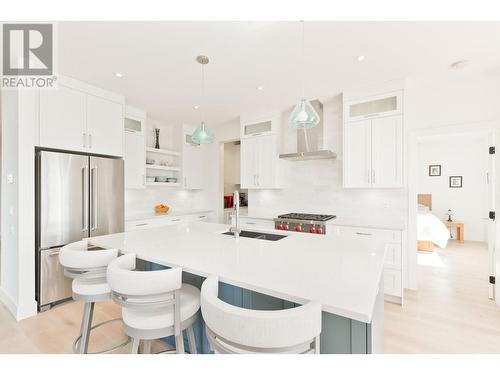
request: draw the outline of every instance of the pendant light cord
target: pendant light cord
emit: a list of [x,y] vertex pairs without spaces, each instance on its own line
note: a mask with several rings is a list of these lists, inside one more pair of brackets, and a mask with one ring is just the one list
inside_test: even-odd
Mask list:
[[302,99],[306,98],[305,97],[305,78],[304,80],[305,72],[305,31],[304,20],[301,20],[302,28],[302,55],[301,68],[302,88]]
[[204,120],[204,104],[205,100],[204,99],[205,95],[204,88],[205,84],[204,69],[204,64],[201,64],[202,75],[201,84],[201,109],[200,113],[201,117],[201,121],[203,124]]

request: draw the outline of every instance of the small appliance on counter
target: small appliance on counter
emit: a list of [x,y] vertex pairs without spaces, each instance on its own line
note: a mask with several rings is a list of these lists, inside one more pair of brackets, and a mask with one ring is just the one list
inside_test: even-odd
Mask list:
[[326,222],[335,218],[335,215],[312,214],[296,213],[290,213],[288,214],[280,215],[276,218],[273,219],[275,224],[275,229],[289,231],[304,232],[314,234],[326,234]]

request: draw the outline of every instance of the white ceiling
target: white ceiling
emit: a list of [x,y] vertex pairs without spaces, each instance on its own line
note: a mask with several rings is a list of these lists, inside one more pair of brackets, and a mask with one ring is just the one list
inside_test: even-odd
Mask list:
[[[200,113],[192,108],[200,104],[200,67],[194,59],[199,54],[209,55],[211,62],[206,68],[206,120],[209,125],[225,122],[246,111],[282,109],[292,105],[300,98],[300,22],[60,22],[58,26],[58,54],[59,72],[109,90],[124,94],[129,104],[145,109],[151,117],[172,124],[199,122]],[[465,69],[500,65],[500,22],[306,22],[306,97],[326,99],[349,87],[433,72],[446,71],[452,62],[463,59],[471,61]],[[356,62],[357,55],[366,55],[364,62]],[[121,79],[115,77],[115,71],[124,74]],[[265,90],[255,90],[261,84]]]

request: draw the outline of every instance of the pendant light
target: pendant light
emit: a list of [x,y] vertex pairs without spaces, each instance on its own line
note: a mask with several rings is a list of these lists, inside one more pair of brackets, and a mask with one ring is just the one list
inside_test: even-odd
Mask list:
[[196,60],[201,66],[202,75],[201,86],[201,103],[200,107],[201,117],[201,122],[200,126],[196,129],[192,135],[192,139],[193,143],[200,144],[208,144],[213,143],[214,139],[214,135],[206,126],[204,120],[204,87],[205,83],[204,76],[204,66],[209,63],[209,57],[202,55],[197,56]]
[[301,21],[302,27],[302,60],[301,64],[302,74],[302,97],[299,103],[295,107],[289,117],[288,122],[289,126],[295,129],[308,129],[313,127],[319,124],[320,120],[319,116],[311,104],[305,97],[305,89],[304,80],[305,72],[304,35],[304,21]]

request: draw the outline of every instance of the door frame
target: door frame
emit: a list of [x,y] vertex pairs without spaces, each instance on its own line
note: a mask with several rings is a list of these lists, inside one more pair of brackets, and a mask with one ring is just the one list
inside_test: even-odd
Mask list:
[[418,178],[417,174],[418,166],[418,139],[426,136],[476,132],[484,132],[485,134],[498,132],[500,135],[500,120],[492,121],[472,122],[464,124],[453,124],[435,127],[422,128],[409,130],[407,139],[406,168],[407,190],[408,194],[407,199],[407,239],[406,243],[407,247],[406,266],[402,265],[407,271],[405,277],[405,288],[418,290],[417,267],[417,186]]

